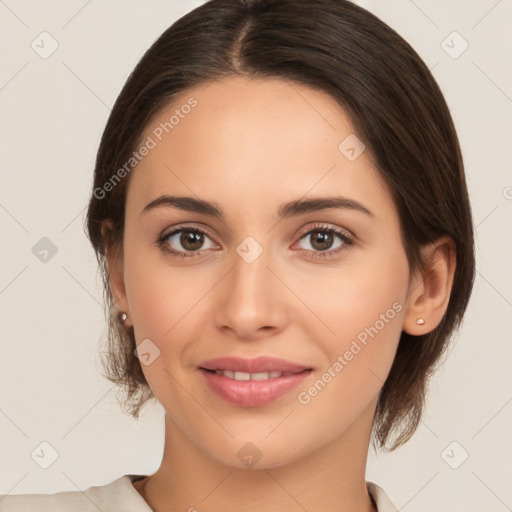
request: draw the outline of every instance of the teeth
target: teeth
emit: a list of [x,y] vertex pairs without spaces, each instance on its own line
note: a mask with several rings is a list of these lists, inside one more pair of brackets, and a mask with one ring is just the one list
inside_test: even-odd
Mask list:
[[254,373],[242,372],[226,370],[217,370],[214,372],[218,375],[222,375],[225,377],[240,381],[257,380],[264,380],[278,378],[284,376],[292,375],[292,373],[281,372],[279,371],[264,372]]

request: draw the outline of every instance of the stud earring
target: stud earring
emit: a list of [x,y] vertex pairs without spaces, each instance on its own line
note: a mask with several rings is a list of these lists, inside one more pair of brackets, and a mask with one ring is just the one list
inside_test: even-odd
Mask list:
[[120,312],[118,316],[120,322],[123,323],[127,320],[127,314],[124,312]]
[[425,320],[422,318],[418,318],[416,321],[417,324],[419,325],[423,325],[425,324]]

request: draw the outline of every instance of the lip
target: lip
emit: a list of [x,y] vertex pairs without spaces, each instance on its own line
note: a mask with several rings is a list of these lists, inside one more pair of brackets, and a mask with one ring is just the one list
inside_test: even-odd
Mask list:
[[308,369],[312,369],[311,367],[305,366],[282,359],[266,356],[262,356],[250,359],[232,356],[226,356],[205,361],[199,365],[199,368],[210,370],[226,370],[252,373],[263,372],[278,371],[290,373],[298,373]]
[[239,381],[215,373],[199,367],[199,372],[203,375],[210,388],[221,398],[233,405],[244,407],[259,407],[267,404],[286,394],[304,381],[314,370],[305,370],[301,372],[290,375],[264,380],[259,380]]
[[[198,369],[205,379],[210,388],[221,398],[233,405],[244,407],[257,407],[265,405],[284,395],[299,385],[313,372],[312,368],[281,359],[264,356],[251,359],[236,357],[223,357],[209,360],[202,363]],[[278,371],[293,375],[284,375],[280,377],[261,380],[240,381],[216,374],[214,370],[226,370],[251,373]]]

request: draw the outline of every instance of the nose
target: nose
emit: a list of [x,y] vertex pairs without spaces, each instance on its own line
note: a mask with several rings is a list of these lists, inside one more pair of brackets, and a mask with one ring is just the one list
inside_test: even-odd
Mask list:
[[270,251],[263,251],[254,261],[244,256],[243,252],[234,252],[232,268],[224,278],[219,288],[216,306],[216,320],[218,328],[235,337],[246,340],[251,340],[275,334],[283,329],[287,321],[286,307],[284,305],[286,288],[273,271]]

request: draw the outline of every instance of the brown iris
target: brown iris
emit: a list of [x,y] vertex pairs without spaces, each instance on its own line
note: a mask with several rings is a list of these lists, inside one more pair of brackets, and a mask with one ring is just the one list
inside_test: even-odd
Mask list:
[[200,249],[204,242],[203,238],[204,234],[200,232],[189,230],[183,230],[183,231],[180,237],[180,242],[186,250],[194,251]]
[[312,238],[312,245],[315,249],[320,250],[324,250],[328,249],[332,246],[333,240],[333,234],[325,231],[312,231],[309,236]]

